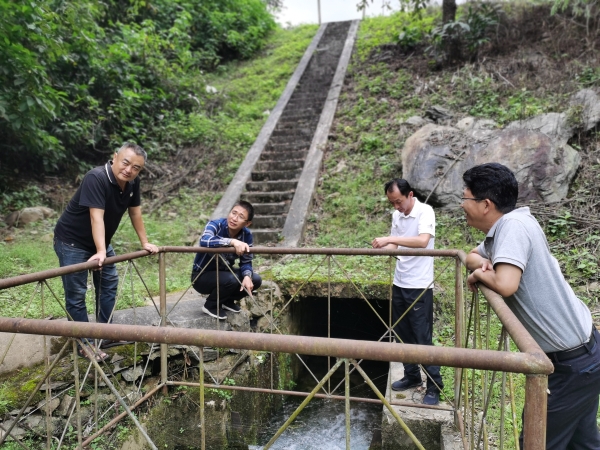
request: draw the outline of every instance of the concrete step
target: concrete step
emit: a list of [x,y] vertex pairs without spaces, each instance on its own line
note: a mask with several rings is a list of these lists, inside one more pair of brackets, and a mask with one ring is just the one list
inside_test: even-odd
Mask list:
[[291,111],[287,114],[283,113],[282,114],[279,120],[278,125],[289,122],[306,121],[318,120],[320,115],[315,112],[311,111]]
[[316,126],[311,128],[302,126],[299,126],[294,128],[289,128],[281,130],[277,130],[277,129],[272,132],[270,140],[273,140],[273,138],[282,137],[286,137],[294,139],[311,139],[314,133]]
[[265,147],[263,153],[274,152],[281,152],[303,150],[309,148],[310,144],[307,145],[305,142],[275,142],[269,141]]
[[254,170],[260,172],[270,171],[287,170],[302,169],[304,165],[304,159],[287,159],[283,160],[259,161],[254,165]]
[[285,201],[269,203],[256,203],[253,205],[255,210],[255,215],[261,216],[262,215],[279,215],[286,214],[288,211],[291,203],[290,199]]
[[275,244],[279,242],[281,229],[252,229],[253,238],[255,247],[257,245]]
[[305,110],[309,110],[321,111],[326,99],[326,95],[320,98],[313,101],[307,101],[305,98],[291,99],[286,106],[286,109],[290,108],[297,111]]
[[310,119],[290,119],[280,120],[276,126],[275,131],[291,130],[299,128],[315,130],[319,120],[319,116],[315,115],[310,117]]
[[285,150],[283,149],[275,151],[267,152],[262,152],[260,161],[271,162],[305,159],[309,149],[309,145],[307,144],[304,149],[298,150]]
[[282,135],[273,136],[273,134],[269,140],[269,144],[297,144],[298,146],[305,145],[309,146],[312,140],[313,136],[312,134],[302,135],[290,135],[286,134]]
[[293,189],[288,191],[280,191],[264,192],[256,191],[250,192],[246,191],[241,194],[241,199],[248,201],[256,207],[261,203],[265,204],[282,202],[291,201],[294,195]]
[[258,228],[262,229],[265,228],[282,228],[285,222],[286,216],[281,214],[277,215],[273,215],[257,216],[255,214],[252,224]]
[[253,171],[251,175],[252,181],[265,181],[288,180],[297,180],[302,172],[302,167],[297,169],[283,170],[259,171]]
[[286,191],[295,190],[298,180],[284,180],[282,181],[251,181],[246,183],[246,190],[252,192],[260,191],[261,192],[265,192]]

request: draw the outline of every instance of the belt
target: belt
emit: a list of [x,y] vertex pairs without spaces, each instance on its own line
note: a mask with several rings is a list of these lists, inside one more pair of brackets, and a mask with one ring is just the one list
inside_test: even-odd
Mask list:
[[548,358],[555,362],[559,362],[569,360],[585,354],[590,352],[593,348],[596,343],[594,329],[593,327],[589,340],[585,343],[577,347],[568,350],[555,352],[547,353]]

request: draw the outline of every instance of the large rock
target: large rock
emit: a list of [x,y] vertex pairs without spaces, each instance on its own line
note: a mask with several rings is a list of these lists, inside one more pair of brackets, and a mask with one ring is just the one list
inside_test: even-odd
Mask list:
[[584,131],[588,131],[596,127],[600,120],[600,99],[595,91],[588,89],[583,89],[570,98],[571,113],[571,121],[582,127]]
[[570,183],[575,175],[581,159],[578,153],[568,143],[575,133],[595,129],[600,122],[600,98],[594,90],[584,89],[570,97],[567,112],[549,113],[510,123],[502,130],[492,121],[469,117],[459,120],[455,127],[430,124],[423,126],[407,139],[401,154],[404,178],[408,180],[417,192],[428,199],[430,204],[454,207],[459,204],[463,189],[462,174],[470,167],[489,162],[498,162],[512,169],[519,183],[519,201],[538,200],[546,202],[556,202],[566,197]]
[[[463,188],[462,174],[469,168],[479,164],[490,162],[498,162],[507,166],[514,172],[519,182],[519,201],[538,200],[546,202],[558,201],[564,198],[580,162],[580,156],[574,149],[565,143],[563,125],[553,128],[557,132],[549,136],[549,128],[544,128],[544,122],[533,120],[509,125],[505,130],[494,130],[486,120],[483,127],[475,121],[464,129],[430,124],[421,128],[406,141],[402,154],[403,175],[418,193],[425,197],[429,197],[429,203],[439,206],[458,206]],[[540,130],[534,131],[532,124],[540,125]],[[556,122],[556,117],[550,117]]]
[[14,211],[5,217],[5,221],[8,226],[22,227],[34,222],[40,221],[54,215],[56,213],[50,208],[40,206],[38,207],[31,207],[25,208],[19,211]]

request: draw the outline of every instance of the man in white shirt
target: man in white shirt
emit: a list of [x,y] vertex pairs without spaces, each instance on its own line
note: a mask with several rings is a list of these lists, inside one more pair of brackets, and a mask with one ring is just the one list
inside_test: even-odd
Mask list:
[[[405,317],[393,328],[401,342],[408,344],[432,345],[433,311],[433,257],[419,256],[399,256],[397,261],[392,292],[392,310],[394,323],[406,313]],[[390,236],[375,238],[372,243],[373,248],[389,248],[393,249],[414,248],[434,249],[435,225],[435,215],[431,206],[422,203],[416,198],[408,182],[403,179],[394,179],[385,184],[384,191],[388,199],[395,209],[392,219],[392,226]],[[427,389],[422,403],[430,405],[438,404],[440,391],[443,387],[439,366],[423,366],[427,375]],[[392,389],[400,391],[422,385],[419,364],[404,364],[404,377],[392,384]]]

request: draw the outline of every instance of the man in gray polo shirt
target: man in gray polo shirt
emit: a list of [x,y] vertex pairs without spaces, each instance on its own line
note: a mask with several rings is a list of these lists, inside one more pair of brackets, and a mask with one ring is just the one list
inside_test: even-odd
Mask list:
[[596,422],[600,391],[600,349],[596,342],[600,337],[594,326],[589,309],[575,294],[562,275],[558,262],[551,254],[544,232],[527,207],[515,209],[518,195],[518,184],[514,175],[509,169],[496,162],[473,167],[462,174],[465,186],[461,205],[469,225],[486,233],[485,241],[470,252],[467,258],[467,267],[473,271],[468,278],[469,287],[473,292],[481,282],[501,295],[509,307],[552,361],[555,372],[548,377],[548,405],[546,449],[600,449],[600,436]]

